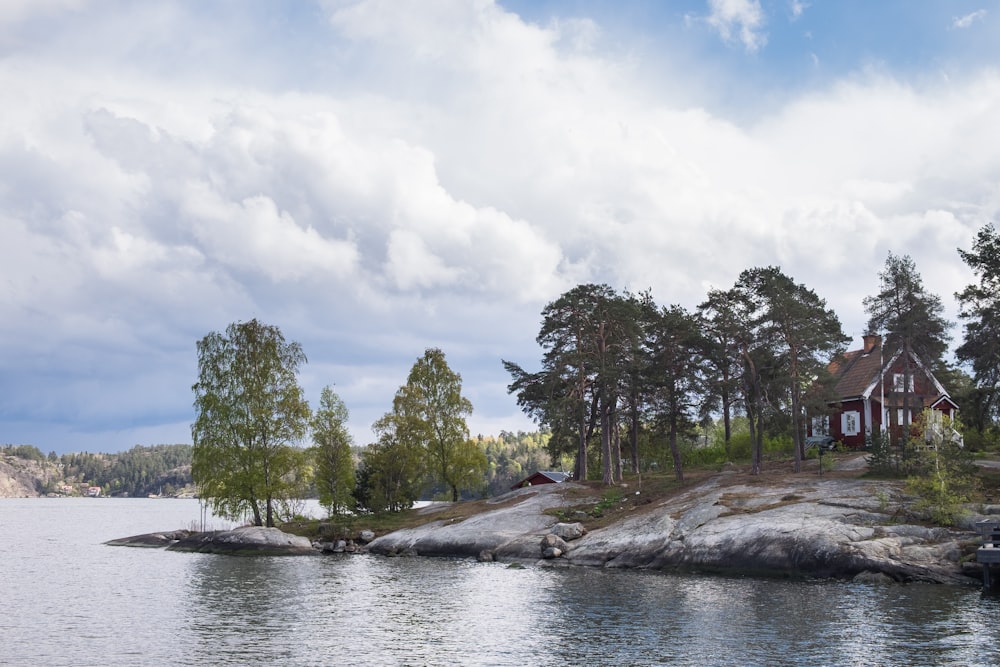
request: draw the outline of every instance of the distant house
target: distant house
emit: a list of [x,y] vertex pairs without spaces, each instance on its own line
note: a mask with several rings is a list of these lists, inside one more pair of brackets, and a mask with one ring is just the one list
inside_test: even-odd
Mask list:
[[[924,410],[930,410],[937,418],[931,422],[940,430],[943,416],[954,418],[959,408],[925,363],[914,354],[909,357],[909,387],[904,391],[907,361],[902,350],[885,356],[880,335],[865,335],[862,349],[849,351],[841,355],[830,364],[829,369],[835,380],[836,400],[830,404],[837,408],[832,415],[814,419],[810,425],[810,436],[827,435],[851,448],[865,447],[867,436],[874,432],[887,434],[894,443],[900,438],[905,420],[903,406],[907,397],[910,408],[910,423],[920,418]],[[957,433],[949,432],[949,436],[960,438]]]
[[89,497],[100,497],[101,493],[101,487],[97,486],[88,486],[87,490],[85,495]]
[[570,473],[549,471],[537,471],[528,477],[518,482],[511,486],[511,490],[542,484],[561,483],[573,477]]

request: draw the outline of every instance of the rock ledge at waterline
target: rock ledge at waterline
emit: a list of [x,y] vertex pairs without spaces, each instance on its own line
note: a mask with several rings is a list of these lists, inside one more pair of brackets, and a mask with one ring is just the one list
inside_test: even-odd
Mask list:
[[543,559],[543,550],[553,548],[546,539],[560,521],[545,510],[576,507],[572,482],[519,489],[492,500],[501,507],[452,523],[439,521],[387,534],[367,545],[370,553],[430,556],[464,556],[503,561],[536,561],[546,564],[811,577],[861,578],[871,580],[965,584],[976,583],[981,571],[976,563],[962,564],[977,546],[975,532],[901,523],[899,509],[906,502],[897,483],[852,478],[803,480],[763,484],[729,484],[722,475],[655,504],[639,507],[621,521],[559,545],[554,558]]
[[246,555],[314,555],[318,553],[308,538],[289,534],[275,528],[253,527],[240,527],[231,530],[221,531],[193,532],[182,530],[163,533],[153,533],[112,540],[105,543],[111,546],[165,547],[169,550],[176,551]]
[[[128,546],[164,546],[176,550],[241,554],[298,554],[346,551],[393,555],[469,557],[495,561],[566,565],[808,577],[860,578],[872,581],[924,582],[979,585],[982,572],[973,555],[979,542],[972,523],[986,516],[969,516],[966,531],[906,523],[906,508],[913,500],[903,494],[900,482],[802,475],[780,479],[741,479],[736,475],[723,473],[671,497],[645,504],[630,502],[631,509],[617,523],[587,532],[583,487],[572,482],[534,486],[510,492],[488,501],[486,510],[459,520],[439,520],[372,539],[370,532],[341,550],[272,529],[246,528],[208,533],[158,533],[108,542]],[[417,510],[431,518],[440,506]],[[576,523],[562,524],[555,510]]]

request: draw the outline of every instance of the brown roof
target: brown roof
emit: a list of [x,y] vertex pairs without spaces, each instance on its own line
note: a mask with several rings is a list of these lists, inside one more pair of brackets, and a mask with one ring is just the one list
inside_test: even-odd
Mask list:
[[[867,388],[872,387],[869,397],[879,397],[878,384],[883,363],[887,366],[893,362],[895,355],[884,359],[878,342],[873,347],[845,352],[829,364],[828,370],[836,378],[835,391],[839,401],[843,401],[863,397]],[[930,407],[945,398],[954,405],[947,393],[922,396],[924,407]],[[927,369],[923,370],[936,386],[940,386]]]
[[837,378],[835,390],[840,400],[862,396],[865,390],[879,377],[882,364],[879,348],[876,347],[866,354],[863,349],[846,352],[832,362],[829,367],[831,374]]

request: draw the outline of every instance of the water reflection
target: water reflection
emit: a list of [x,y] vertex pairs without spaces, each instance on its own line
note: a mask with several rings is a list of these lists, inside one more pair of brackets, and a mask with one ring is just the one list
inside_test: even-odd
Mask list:
[[213,656],[214,664],[287,664],[295,655],[295,637],[310,620],[304,614],[308,611],[302,602],[311,564],[298,561],[315,560],[311,558],[246,557],[206,556],[198,558],[192,565],[186,595],[192,605],[188,626],[195,648],[195,655]]
[[962,589],[939,586],[892,586],[669,575],[634,571],[529,567],[521,570],[464,560],[358,556],[299,558],[245,558],[106,547],[101,540],[187,523],[186,514],[197,517],[197,505],[159,501],[48,501],[42,500],[0,502],[0,522],[8,538],[0,544],[0,594],[6,609],[0,616],[0,665],[333,665],[640,665],[996,665],[995,647],[1000,644],[1000,599],[982,599],[977,588]]

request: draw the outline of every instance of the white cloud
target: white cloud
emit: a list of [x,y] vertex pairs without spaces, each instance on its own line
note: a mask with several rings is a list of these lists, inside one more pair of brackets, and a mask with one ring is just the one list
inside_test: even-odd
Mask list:
[[801,0],[789,0],[789,9],[792,21],[798,20],[803,15],[805,11],[810,5],[810,4]]
[[717,31],[725,42],[736,41],[742,44],[747,51],[755,52],[767,44],[767,35],[763,30],[766,20],[763,10],[758,0],[708,0],[709,14],[706,19],[707,23]]
[[980,9],[960,17],[954,17],[952,23],[951,27],[957,29],[966,29],[971,27],[975,22],[984,20],[988,13],[986,9]]
[[80,10],[87,5],[89,0],[5,0],[0,5],[0,24],[17,22],[35,18],[46,17],[60,13]]
[[448,267],[442,259],[431,252],[422,238],[415,233],[407,230],[394,230],[388,239],[387,258],[387,273],[397,288],[404,290],[417,290],[427,288],[448,287],[459,282],[462,276],[457,269]]
[[[534,343],[541,306],[579,281],[607,282],[616,288],[651,289],[657,301],[694,306],[710,285],[729,287],[744,268],[775,263],[831,301],[850,332],[862,326],[861,298],[872,291],[887,251],[913,255],[928,285],[947,298],[963,279],[954,250],[1000,210],[1000,125],[1000,76],[988,70],[942,82],[906,82],[888,72],[866,72],[782,96],[751,124],[741,124],[739,109],[694,103],[701,89],[723,85],[711,67],[690,71],[679,84],[640,75],[637,53],[609,53],[596,23],[560,20],[545,26],[529,24],[491,2],[337,2],[314,52],[309,85],[281,87],[253,76],[254,52],[211,64],[198,76],[168,68],[135,70],[122,58],[156,25],[136,8],[128,41],[79,57],[62,42],[0,60],[0,84],[20,101],[0,110],[0,359],[0,388],[17,386],[17,407],[40,421],[65,419],[60,403],[106,427],[126,411],[100,400],[101,393],[171,429],[189,414],[194,340],[235,320],[261,317],[307,347],[309,392],[334,383],[348,404],[359,444],[425,346],[442,346],[477,397],[477,422],[492,427],[514,415],[499,358],[532,365],[539,353]],[[759,2],[711,2],[714,30],[750,50],[764,47],[764,15]],[[171,29],[206,30],[177,6]],[[34,382],[47,375],[63,377],[65,392]]]

